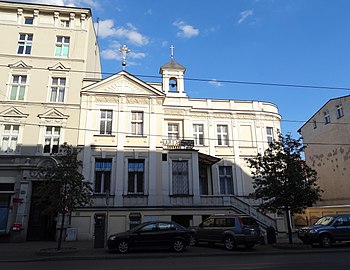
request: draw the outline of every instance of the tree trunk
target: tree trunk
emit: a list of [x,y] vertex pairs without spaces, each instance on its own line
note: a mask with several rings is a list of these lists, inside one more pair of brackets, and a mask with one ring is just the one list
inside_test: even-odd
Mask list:
[[286,216],[287,220],[288,236],[289,240],[289,244],[292,244],[293,243],[292,236],[292,231],[290,219],[290,213],[288,205],[287,207],[285,207]]
[[64,226],[65,218],[65,211],[63,211],[62,216],[62,218],[60,230],[58,243],[57,250],[60,250],[61,249],[62,239]]

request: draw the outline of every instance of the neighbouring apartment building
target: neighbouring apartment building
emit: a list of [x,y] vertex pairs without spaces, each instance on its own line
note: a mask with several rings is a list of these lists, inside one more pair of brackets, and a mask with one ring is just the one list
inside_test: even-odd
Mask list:
[[35,192],[39,178],[36,172],[37,165],[54,162],[50,155],[58,151],[59,144],[66,142],[73,145],[77,145],[80,107],[80,92],[83,86],[83,80],[96,80],[101,78],[100,57],[90,9],[82,8],[20,3],[0,1],[0,34],[5,41],[0,43],[0,191],[0,240],[9,235],[16,240],[44,240],[54,239],[57,221],[55,216],[44,215],[40,210],[35,207],[35,198],[40,195]]
[[279,132],[281,118],[275,105],[267,102],[254,101],[222,100],[188,97],[185,91],[184,67],[172,59],[159,69],[163,80],[158,83],[145,82],[123,70],[101,81],[83,88],[81,98],[81,113],[78,145],[83,148],[83,173],[86,179],[92,181],[94,192],[94,205],[89,208],[80,208],[71,215],[71,226],[78,228],[78,239],[92,239],[94,232],[94,217],[96,213],[104,215],[107,220],[108,234],[128,229],[143,221],[158,220],[172,220],[185,226],[196,225],[204,218],[215,213],[245,213],[250,214],[260,221],[262,225],[278,227],[283,230],[283,219],[264,215],[255,210],[258,203],[249,199],[248,195],[253,192],[251,173],[246,163],[245,158],[254,156],[264,151]]
[[319,179],[318,184],[324,190],[321,201],[317,203],[316,207],[310,208],[306,212],[309,223],[322,215],[332,213],[348,213],[350,210],[350,183],[349,179],[350,171],[350,99],[350,95],[331,99],[318,110],[299,130],[303,138],[304,145],[306,146],[305,153],[305,160],[308,165],[317,171]]

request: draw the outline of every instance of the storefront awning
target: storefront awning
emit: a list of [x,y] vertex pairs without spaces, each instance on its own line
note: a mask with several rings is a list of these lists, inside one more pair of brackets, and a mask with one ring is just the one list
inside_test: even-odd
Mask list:
[[214,156],[209,155],[202,153],[198,152],[198,154],[199,162],[207,165],[212,165],[220,161],[221,159]]

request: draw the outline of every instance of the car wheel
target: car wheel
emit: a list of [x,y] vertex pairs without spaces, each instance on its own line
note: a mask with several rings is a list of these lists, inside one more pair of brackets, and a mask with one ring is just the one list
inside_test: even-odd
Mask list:
[[119,241],[117,245],[117,249],[119,253],[124,253],[128,252],[129,248],[129,245],[127,241],[123,240],[121,241]]
[[196,238],[195,234],[191,233],[189,236],[190,244],[190,246],[197,246],[198,244],[197,238]]
[[330,236],[326,234],[321,236],[320,235],[320,239],[319,241],[321,246],[326,248],[331,247],[332,243],[332,240]]
[[231,236],[227,236],[225,237],[223,242],[226,249],[228,250],[232,250],[236,248],[236,244],[234,238]]
[[251,249],[256,245],[254,244],[248,244],[244,245],[246,249]]
[[176,239],[173,243],[173,247],[172,245],[173,250],[177,252],[181,252],[185,249],[185,245],[183,240],[179,239]]

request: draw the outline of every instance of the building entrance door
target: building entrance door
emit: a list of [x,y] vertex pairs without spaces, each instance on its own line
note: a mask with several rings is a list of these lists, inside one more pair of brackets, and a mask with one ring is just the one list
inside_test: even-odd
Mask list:
[[56,228],[57,218],[57,213],[47,213],[43,211],[42,207],[38,206],[37,203],[39,197],[38,190],[39,185],[43,182],[39,181],[33,181],[32,184],[33,185],[32,192],[30,212],[28,226],[27,241],[54,241],[55,239]]

